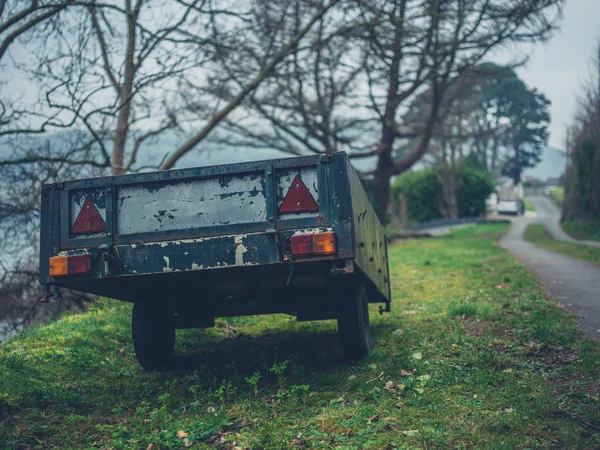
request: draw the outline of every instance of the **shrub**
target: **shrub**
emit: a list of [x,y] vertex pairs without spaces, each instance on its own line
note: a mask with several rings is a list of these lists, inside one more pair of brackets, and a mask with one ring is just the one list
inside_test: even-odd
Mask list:
[[[442,210],[444,209],[445,203],[442,186],[434,169],[415,171],[404,174],[395,181],[392,187],[392,200],[397,211],[401,202],[405,202],[408,220],[414,222],[423,222],[443,217]],[[490,176],[484,171],[472,166],[468,160],[459,165],[457,171],[457,188],[456,192],[459,217],[469,217],[483,215],[486,210],[486,200],[495,188]]]
[[443,190],[434,170],[411,171],[403,175],[396,180],[392,187],[392,200],[397,210],[401,201],[406,201],[406,208],[409,220],[415,222],[422,222],[442,217],[440,210],[443,205]]

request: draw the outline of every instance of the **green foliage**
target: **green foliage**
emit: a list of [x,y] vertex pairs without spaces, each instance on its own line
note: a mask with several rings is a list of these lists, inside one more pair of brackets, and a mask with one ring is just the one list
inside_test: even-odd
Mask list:
[[490,176],[484,171],[478,170],[467,165],[459,166],[458,175],[457,198],[459,210],[459,217],[472,217],[485,214],[486,210],[486,200],[494,190],[494,184]]
[[[409,220],[415,222],[422,222],[443,217],[441,210],[444,205],[443,188],[434,170],[421,170],[407,173],[397,179],[392,186],[392,196],[396,206],[404,199],[406,203]],[[479,170],[471,165],[472,160],[468,160],[458,165],[457,176],[457,189],[456,193],[459,211],[459,217],[468,217],[477,216],[485,213],[486,209],[485,201],[493,191],[494,187],[492,179],[485,171]]]
[[479,117],[486,122],[484,128],[487,132],[475,138],[475,146],[479,148],[485,148],[490,140],[490,130],[494,134],[494,138],[503,148],[507,155],[502,171],[504,175],[511,177],[515,182],[519,182],[524,169],[535,166],[539,162],[549,136],[548,127],[550,120],[549,106],[550,102],[545,95],[534,88],[529,88],[512,68],[489,63],[478,66],[478,82],[472,84],[475,89],[481,88],[481,93],[478,108],[480,110]]
[[563,187],[557,186],[559,187],[554,187],[549,190],[548,193],[551,198],[559,205],[563,205],[564,201],[565,192]]
[[[233,448],[596,448],[600,415],[597,380],[600,369],[600,345],[580,339],[575,319],[548,301],[533,275],[494,242],[507,228],[502,224],[463,228],[441,239],[403,241],[388,249],[393,297],[392,313],[379,316],[372,304],[373,350],[365,360],[351,364],[343,359],[334,321],[299,323],[287,315],[248,317],[234,321],[238,334],[222,328],[177,331],[177,368],[163,371],[144,371],[136,362],[130,335],[131,305],[102,299],[89,313],[70,316],[52,324],[27,330],[0,348],[0,448],[121,449],[174,449]],[[285,374],[289,389],[282,390],[276,378]],[[252,392],[259,382],[262,396]]]
[[251,377],[247,377],[245,378],[245,382],[252,386],[253,386],[255,399],[258,395],[258,384],[261,378],[261,373],[259,372],[255,372]]
[[600,219],[598,220],[568,220],[561,223],[562,227],[568,234],[577,239],[584,240],[593,240],[600,241]]
[[534,212],[536,211],[534,206],[525,198],[520,199],[523,203],[526,211]]
[[288,366],[288,361],[286,360],[281,362],[280,362],[273,365],[269,370],[271,372],[277,376],[278,377],[280,390],[283,391],[285,386],[285,378],[284,373],[286,370]]
[[434,171],[432,170],[420,170],[406,173],[397,179],[392,186],[392,194],[393,200],[397,205],[403,197],[406,204],[409,220],[416,222],[422,222],[441,217],[440,208],[443,202],[443,189]]
[[[595,221],[600,220],[600,178],[600,130],[593,128],[581,130],[582,136],[575,140],[575,144],[571,152],[571,162],[567,172],[565,186],[565,197],[567,201],[563,205],[563,219],[588,220]],[[600,119],[596,119],[596,128]]]

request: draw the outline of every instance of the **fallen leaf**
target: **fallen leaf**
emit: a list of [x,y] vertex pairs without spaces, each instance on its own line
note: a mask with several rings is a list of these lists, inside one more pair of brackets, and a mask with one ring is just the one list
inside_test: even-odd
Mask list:
[[150,443],[146,450],[156,450],[156,447],[154,443]]
[[118,352],[119,356],[124,356],[125,354],[125,350],[121,348]]
[[423,356],[421,352],[416,352],[411,355],[411,356],[413,359],[420,360],[424,357]]
[[425,374],[418,377],[416,378],[420,381],[427,381],[431,379],[431,375],[427,374]]
[[412,375],[412,373],[402,369],[400,372],[400,375],[403,376],[408,376]]
[[215,413],[216,411],[217,410],[213,407],[208,407],[207,410],[207,412],[211,413]]
[[177,433],[177,437],[182,439],[187,437],[189,435],[183,430],[178,430]]
[[419,430],[406,430],[401,432],[403,433],[401,434],[412,437],[417,436],[420,434]]
[[356,375],[350,375],[348,378],[348,380],[355,380],[357,378]]
[[387,391],[391,393],[396,393],[397,391],[397,390],[393,382],[391,381],[389,381],[385,384],[384,389]]
[[291,444],[293,446],[302,446],[306,445],[306,441],[302,439],[300,439],[294,438],[296,439],[292,439]]

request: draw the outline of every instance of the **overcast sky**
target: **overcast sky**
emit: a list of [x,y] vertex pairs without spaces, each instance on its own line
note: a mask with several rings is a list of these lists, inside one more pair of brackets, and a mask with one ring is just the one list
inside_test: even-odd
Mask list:
[[[583,83],[589,79],[592,70],[591,59],[595,51],[595,47],[600,38],[600,0],[566,0],[561,30],[547,43],[534,45],[523,45],[496,53],[492,53],[487,59],[499,63],[511,63],[529,56],[528,64],[516,70],[530,87],[535,87],[545,94],[552,102],[551,108],[552,122],[550,128],[551,135],[549,146],[563,150],[566,127],[575,113],[577,105],[577,97],[581,92]],[[22,95],[34,95],[27,82],[16,77],[16,87],[24,87]],[[4,74],[15,81],[10,67],[4,67],[8,72]]]
[[[590,76],[592,67],[591,59],[595,51],[595,47],[600,37],[600,0],[567,0],[564,12],[562,28],[551,41],[531,48],[529,52],[529,61],[526,66],[517,70],[519,74],[530,87],[536,87],[548,97],[552,103],[551,107],[552,121],[550,128],[550,146],[563,150],[564,144],[565,130],[576,110],[577,98],[583,84]],[[521,48],[519,52],[527,56],[528,49]],[[502,57],[509,59],[515,56],[506,54]]]

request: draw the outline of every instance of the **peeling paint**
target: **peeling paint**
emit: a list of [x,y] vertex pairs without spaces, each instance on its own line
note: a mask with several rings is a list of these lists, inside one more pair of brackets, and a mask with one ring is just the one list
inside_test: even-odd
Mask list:
[[163,272],[172,272],[172,270],[170,267],[170,261],[169,257],[165,256],[163,256],[163,258],[166,264],[166,267],[163,268]]
[[324,227],[322,228],[312,228],[302,229],[294,231],[293,236],[302,235],[309,235],[327,232],[331,232],[334,230],[330,227]]
[[223,178],[210,178],[174,183],[159,182],[121,186],[118,192],[117,230],[121,234],[144,233],[217,226],[236,223],[253,223],[266,221],[267,202],[261,173],[240,175]]
[[244,265],[243,256],[247,251],[247,249],[244,245],[244,244],[240,242],[240,243],[237,244],[235,254],[235,265],[238,266]]

